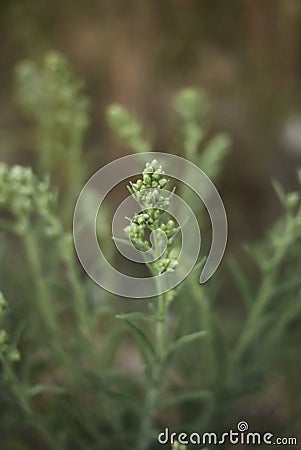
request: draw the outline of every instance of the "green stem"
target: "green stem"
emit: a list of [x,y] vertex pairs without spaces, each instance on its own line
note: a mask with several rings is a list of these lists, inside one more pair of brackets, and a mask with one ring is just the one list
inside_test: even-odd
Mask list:
[[165,355],[166,334],[167,330],[167,309],[166,300],[164,294],[161,294],[157,301],[157,310],[156,315],[157,319],[156,326],[156,343],[157,357],[160,363],[162,363],[164,359]]
[[27,256],[36,290],[36,295],[33,296],[34,298],[45,327],[48,331],[51,338],[50,343],[50,347],[60,362],[66,369],[72,382],[77,380],[79,376],[78,364],[74,361],[69,353],[64,348],[59,338],[60,331],[58,325],[54,302],[52,298],[50,297],[48,288],[44,280],[44,276],[42,271],[38,245],[34,235],[27,227],[26,232],[22,236],[24,243]]
[[89,312],[85,290],[80,281],[78,271],[77,273],[74,257],[73,248],[70,242],[63,242],[63,258],[66,265],[68,280],[74,296],[73,301],[78,326],[80,345],[85,344],[85,353],[89,355],[92,359],[96,368],[100,371],[102,369],[101,362],[93,337],[93,318]]
[[56,317],[52,300],[49,296],[49,293],[44,281],[44,276],[42,272],[41,265],[37,243],[35,238],[31,231],[27,228],[25,232],[22,236],[24,243],[27,256],[31,270],[33,278],[34,283],[36,288],[36,294],[35,298],[41,314],[44,324],[49,330],[52,335],[57,333],[57,328]]
[[72,290],[74,295],[74,306],[77,317],[79,323],[79,327],[82,334],[86,337],[90,337],[91,333],[91,324],[88,315],[88,310],[86,302],[86,297],[85,292],[81,283],[80,284],[78,273],[77,273],[73,255],[73,249],[68,241],[66,244],[64,241],[63,250],[63,258],[66,265],[67,271],[67,276]]
[[203,287],[199,285],[198,280],[192,279],[191,287],[193,296],[194,296],[200,309],[201,319],[201,328],[206,331],[206,339],[204,344],[202,362],[202,367],[206,367],[207,369],[203,374],[203,384],[215,387],[212,389],[213,403],[205,407],[201,415],[201,422],[204,427],[209,423],[213,412],[213,405],[216,400],[215,398],[216,392],[216,385],[219,372],[217,365],[216,353],[213,338],[212,316],[208,298]]
[[154,366],[152,367],[148,389],[145,400],[143,417],[137,442],[137,450],[147,450],[152,441],[152,429],[154,417],[156,410],[156,406],[160,398],[161,393],[167,381],[164,382],[164,371],[165,353],[167,333],[167,317],[168,303],[164,294],[160,294],[157,299],[157,306],[155,315],[156,319],[155,332],[155,339],[156,360]]

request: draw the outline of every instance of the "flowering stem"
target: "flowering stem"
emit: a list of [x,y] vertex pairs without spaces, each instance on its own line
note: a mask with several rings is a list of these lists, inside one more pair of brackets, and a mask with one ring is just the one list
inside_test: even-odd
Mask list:
[[[164,376],[165,351],[166,347],[167,325],[168,303],[165,293],[158,295],[156,302],[156,309],[155,316],[156,320],[155,329],[155,343],[156,359],[155,363],[151,368],[151,372],[149,378],[149,387],[146,394],[143,417],[139,435],[140,437],[137,441],[137,450],[147,450],[153,439],[153,431],[152,427],[157,404],[160,398],[161,393],[166,384],[166,380]],[[157,287],[160,292],[160,276],[157,280]],[[154,269],[150,268],[151,271],[154,275]]]
[[167,311],[166,302],[164,296],[164,294],[162,294],[158,297],[157,304],[157,314],[156,337],[156,341],[157,355],[160,362],[164,360],[165,348],[166,335],[166,331],[167,317],[166,318]]
[[[141,205],[142,209],[139,213],[135,214],[130,224],[127,228],[128,236],[137,248],[143,251],[150,250],[150,245],[146,237],[149,232],[153,234],[153,261],[146,263],[152,275],[156,279],[158,296],[155,301],[155,327],[154,331],[155,339],[154,348],[155,352],[154,359],[148,367],[147,375],[148,387],[145,395],[144,410],[137,443],[137,450],[146,450],[149,446],[153,439],[153,422],[157,404],[159,402],[162,391],[165,387],[166,379],[164,375],[166,356],[167,318],[169,299],[168,292],[164,292],[164,287],[162,283],[164,279],[163,273],[175,270],[177,264],[177,260],[172,253],[175,248],[174,240],[178,232],[178,228],[173,220],[165,215],[171,198],[161,194],[168,183],[163,168],[155,159],[151,163],[147,163],[141,178],[134,183],[130,183],[129,190],[137,202]],[[162,254],[162,232],[166,238],[165,248]]]

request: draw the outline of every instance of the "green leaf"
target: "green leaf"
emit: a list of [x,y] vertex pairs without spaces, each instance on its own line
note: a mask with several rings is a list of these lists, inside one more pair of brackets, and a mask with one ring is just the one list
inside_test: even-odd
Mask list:
[[284,204],[285,206],[286,198],[286,194],[282,187],[278,181],[274,180],[272,183],[272,185],[279,199],[283,206]]
[[145,364],[150,365],[153,363],[156,356],[156,353],[154,348],[148,337],[144,332],[144,331],[131,321],[127,319],[126,320],[126,321],[130,328],[138,343],[141,355],[145,363]]
[[126,313],[118,315],[116,315],[116,318],[118,319],[129,320],[134,319],[139,319],[151,321],[155,321],[156,320],[154,316],[153,315],[145,314],[141,312],[129,312],[131,313]]
[[45,393],[58,394],[63,394],[65,391],[65,389],[61,387],[57,386],[46,385],[42,384],[38,384],[28,389],[27,392],[30,397],[33,397],[37,395]]
[[159,408],[161,409],[169,407],[173,405],[187,401],[191,401],[203,399],[208,400],[212,397],[212,393],[210,391],[202,390],[198,390],[196,391],[189,391],[178,393],[176,393],[170,396],[166,399],[159,403]]
[[182,336],[173,342],[172,342],[167,353],[172,354],[178,350],[182,347],[195,341],[198,339],[202,338],[208,333],[204,330],[203,330],[201,331],[200,331],[189,334]]
[[212,138],[208,143],[199,158],[198,165],[209,177],[214,179],[218,176],[221,169],[222,163],[224,159],[228,153],[230,148],[231,142],[229,138],[226,134],[220,133]]
[[124,328],[120,326],[121,327],[112,327],[108,333],[106,335],[104,342],[104,353],[103,353],[106,364],[110,368],[114,363],[117,356],[121,341],[123,338]]
[[242,270],[238,263],[232,258],[230,258],[229,262],[229,266],[237,286],[241,294],[248,311],[252,303],[253,298],[252,289],[248,280]]
[[301,297],[300,293],[289,300],[291,301],[287,303],[285,308],[280,317],[278,317],[277,321],[274,321],[274,326],[268,329],[268,333],[267,341],[272,343],[273,346],[277,340],[283,339],[285,332],[291,321],[296,320],[300,318],[301,308]]

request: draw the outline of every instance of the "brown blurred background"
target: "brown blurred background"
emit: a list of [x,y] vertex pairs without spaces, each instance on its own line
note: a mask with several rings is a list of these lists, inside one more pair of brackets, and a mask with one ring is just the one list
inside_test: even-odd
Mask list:
[[0,70],[0,138],[1,158],[8,161],[34,164],[34,154],[26,138],[26,124],[14,101],[13,88],[13,74],[16,63],[25,58],[39,59],[48,49],[56,49],[64,53],[70,60],[76,73],[86,79],[86,92],[91,100],[91,114],[92,124],[86,138],[86,152],[97,168],[105,162],[129,150],[120,146],[111,136],[104,120],[105,109],[111,102],[121,102],[140,117],[148,130],[155,135],[156,151],[172,151],[179,146],[170,117],[172,111],[171,98],[178,89],[188,86],[203,87],[208,93],[212,101],[211,118],[214,131],[228,131],[233,139],[233,149],[226,162],[219,187],[227,208],[230,225],[230,241],[258,239],[280,210],[271,185],[271,179],[277,178],[288,188],[294,188],[296,168],[301,165],[301,2],[297,0],[93,0],[72,0],[46,2],[30,0],[1,0],[0,7],[1,39]]

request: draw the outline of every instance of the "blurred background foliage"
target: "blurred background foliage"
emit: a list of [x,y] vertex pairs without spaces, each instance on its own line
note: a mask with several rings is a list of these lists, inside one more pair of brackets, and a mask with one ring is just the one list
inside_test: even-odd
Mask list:
[[[26,423],[9,395],[1,391],[2,425],[7,434],[3,449],[54,448],[130,448],[135,439],[135,424],[141,414],[131,402],[141,395],[141,362],[124,326],[119,326],[102,304],[95,315],[90,281],[84,279],[71,254],[69,233],[74,202],[85,180],[101,166],[117,157],[142,148],[173,152],[193,159],[216,180],[227,210],[230,230],[228,258],[211,284],[200,291],[192,284],[182,290],[175,303],[176,337],[203,327],[215,338],[202,348],[197,342],[176,357],[178,369],[170,378],[174,399],[156,415],[157,424],[173,426],[206,427],[223,431],[241,419],[251,419],[254,429],[293,434],[300,430],[300,360],[297,355],[300,342],[300,321],[293,319],[299,314],[300,226],[298,199],[294,194],[287,197],[277,183],[278,200],[271,181],[276,178],[287,191],[301,191],[296,172],[301,165],[301,3],[297,0],[133,0],[49,2],[2,0],[0,4],[1,45],[0,64],[0,161],[29,166],[41,177],[49,173],[52,190],[58,194],[59,220],[43,209],[40,217],[34,217],[35,228],[23,250],[11,232],[1,236],[1,285],[12,306],[6,328],[14,337],[10,348],[0,353],[17,355],[15,345],[22,333],[22,317],[26,317],[33,329],[21,341],[21,365],[19,370],[25,392],[17,392],[26,416],[29,407],[23,401],[28,393],[41,421],[31,428],[35,416]],[[50,326],[46,333],[35,311],[45,307],[44,299],[53,292],[59,301],[68,297],[80,299],[75,305],[57,301],[45,315],[60,315],[60,332]],[[186,109],[190,89],[176,93],[185,86],[200,88],[201,114],[190,117],[193,105]],[[199,153],[197,145],[203,148],[198,122],[214,150]],[[10,362],[5,358],[6,378],[19,391]],[[138,302],[112,302],[117,308],[136,311]],[[194,399],[193,394],[205,386],[214,391],[214,399],[202,391]],[[46,240],[38,225],[45,220],[50,233]],[[56,52],[44,59],[47,52],[54,49],[64,54],[74,70]],[[245,241],[257,264],[252,263],[242,246]],[[108,219],[99,231],[105,237],[109,236]],[[122,375],[126,372],[138,377],[138,385]],[[61,255],[51,252],[54,244],[63,246]],[[186,398],[181,396],[187,386],[194,390]],[[268,235],[263,247],[254,244]],[[62,352],[54,347],[60,342],[65,342]],[[26,252],[31,269],[24,266]],[[115,359],[122,372],[114,371]],[[29,279],[28,271],[34,268],[34,276]],[[119,398],[124,389],[129,398]],[[225,157],[223,171],[218,163]],[[47,290],[39,281],[43,275]],[[273,226],[274,220],[282,215],[282,219]],[[243,339],[235,342],[240,331]]]
[[22,2],[1,0],[1,43],[0,69],[1,85],[1,136],[3,157],[10,161],[35,163],[36,155],[32,153],[32,138],[20,113],[12,102],[14,66],[24,58],[37,58],[50,49],[61,50],[76,68],[76,73],[86,80],[86,92],[91,101],[92,125],[85,139],[85,150],[93,168],[125,152],[124,147],[112,139],[104,120],[104,107],[113,102],[121,103],[137,114],[148,129],[155,128],[160,130],[154,137],[157,149],[181,151],[180,144],[174,136],[175,130],[168,123],[170,100],[175,91],[187,85],[202,87],[209,93],[212,104],[211,113],[215,130],[229,132],[233,140],[233,150],[227,161],[220,185],[230,218],[230,224],[234,237],[251,238],[260,236],[267,225],[278,212],[270,182],[270,178],[276,178],[288,185],[292,184],[294,170],[300,159],[300,78],[301,6],[299,0],[188,0],[140,1],[136,0],[90,1],[42,2],[27,0]]

